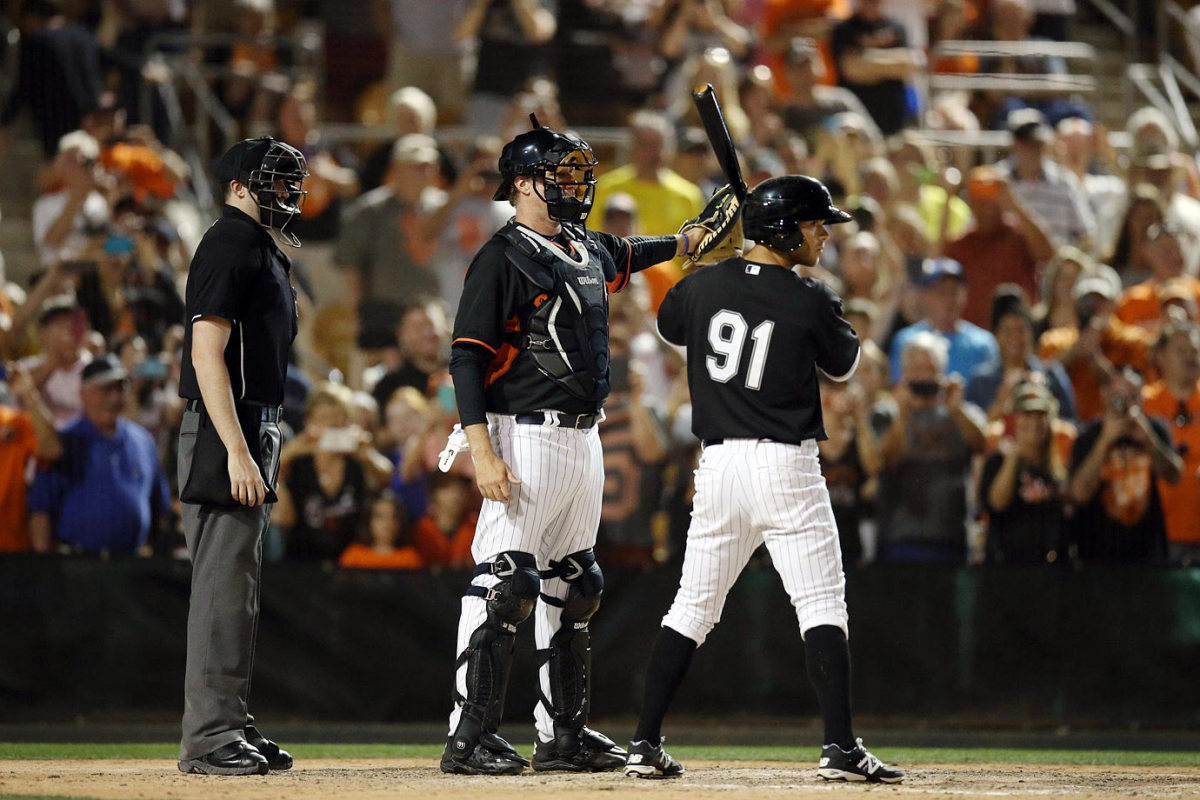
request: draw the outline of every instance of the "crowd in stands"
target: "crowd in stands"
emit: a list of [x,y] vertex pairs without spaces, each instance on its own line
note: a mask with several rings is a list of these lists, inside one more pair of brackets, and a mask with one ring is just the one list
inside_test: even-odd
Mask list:
[[[344,3],[232,0],[212,3],[25,0],[7,6],[7,62],[17,65],[0,116],[0,159],[24,135],[46,158],[28,195],[33,258],[0,265],[0,551],[183,557],[175,471],[183,295],[190,254],[215,210],[205,169],[235,137],[272,134],[302,149],[311,169],[293,264],[302,325],[289,374],[278,495],[265,545],[267,558],[373,569],[466,568],[479,500],[467,455],[441,473],[437,457],[457,416],[447,365],[450,327],[471,256],[512,213],[493,198],[500,147],[536,113],[543,125],[589,131],[603,165],[588,226],[620,235],[673,233],[724,182],[689,98],[693,84],[715,85],[751,184],[784,172],[820,176],[856,220],[833,228],[821,264],[810,272],[836,288],[864,350],[849,384],[823,383],[823,462],[848,570],[872,561],[1051,564],[1200,562],[1200,174],[1169,116],[1141,107],[1124,124],[1130,146],[1118,151],[1084,95],[927,90],[929,74],[1001,73],[1036,80],[1068,70],[1058,59],[1017,56],[987,45],[1070,37],[1065,5],[1018,0],[366,0]],[[598,553],[602,564],[650,567],[681,555],[699,441],[692,435],[683,354],[657,336],[653,312],[683,268],[671,261],[651,268],[611,300],[613,390],[601,429],[607,478]],[[1009,147],[931,146],[927,131],[1009,133]],[[942,40],[975,40],[979,52],[939,57],[930,46]],[[330,123],[356,123],[371,135],[329,137]],[[302,46],[316,31],[324,47]]]

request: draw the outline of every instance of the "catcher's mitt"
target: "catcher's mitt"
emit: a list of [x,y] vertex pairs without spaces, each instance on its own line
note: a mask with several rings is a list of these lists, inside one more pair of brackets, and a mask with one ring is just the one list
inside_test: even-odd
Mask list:
[[727,184],[716,191],[699,215],[683,223],[680,232],[696,227],[704,228],[705,232],[698,241],[691,235],[692,252],[687,255],[688,266],[712,264],[741,254],[743,240],[740,202],[731,185]]

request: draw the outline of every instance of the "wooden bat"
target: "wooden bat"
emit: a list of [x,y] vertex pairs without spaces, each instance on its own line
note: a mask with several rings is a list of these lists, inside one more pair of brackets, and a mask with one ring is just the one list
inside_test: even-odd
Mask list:
[[703,84],[693,88],[693,98],[705,130],[720,165],[740,204],[746,197],[747,189],[732,139],[730,135],[718,100],[711,84]]

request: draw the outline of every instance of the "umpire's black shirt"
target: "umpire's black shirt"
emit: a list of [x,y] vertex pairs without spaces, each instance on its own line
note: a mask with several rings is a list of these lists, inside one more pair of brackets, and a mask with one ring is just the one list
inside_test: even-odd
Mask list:
[[670,343],[687,346],[693,432],[703,440],[723,438],[769,439],[787,443],[826,438],[820,403],[817,367],[838,381],[847,379],[857,366],[860,342],[843,316],[841,299],[822,281],[798,275],[782,266],[753,263],[737,257],[699,270],[684,278],[668,292],[658,311],[658,330]]
[[226,205],[222,216],[206,232],[192,260],[186,286],[186,327],[179,394],[188,399],[202,399],[191,356],[194,321],[210,315],[228,320],[234,325],[224,353],[235,401],[264,405],[282,405],[289,350],[297,331],[296,297],[290,281],[290,259],[280,250],[268,230],[239,209]]

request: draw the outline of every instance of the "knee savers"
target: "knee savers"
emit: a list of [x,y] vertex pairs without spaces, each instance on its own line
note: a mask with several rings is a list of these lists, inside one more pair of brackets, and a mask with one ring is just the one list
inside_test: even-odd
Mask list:
[[539,594],[540,580],[534,555],[511,550],[500,554],[493,562],[480,565],[476,570],[476,575],[491,574],[500,579],[492,588],[471,586],[466,594],[483,598],[486,602],[487,618],[472,634],[467,647],[459,657],[458,665],[466,664],[466,698],[457,698],[464,709],[454,738],[457,749],[460,738],[469,753],[483,732],[495,732],[501,720],[517,627],[530,615]]
[[551,569],[541,574],[543,578],[557,577],[568,583],[568,592],[565,601],[543,595],[543,601],[562,607],[561,626],[551,639],[549,648],[541,654],[548,665],[551,698],[542,698],[555,722],[556,738],[563,737],[560,749],[576,741],[578,732],[586,724],[590,700],[590,677],[591,663],[589,621],[599,606],[603,590],[603,575],[593,553],[590,549],[569,555],[559,562],[552,562]]

